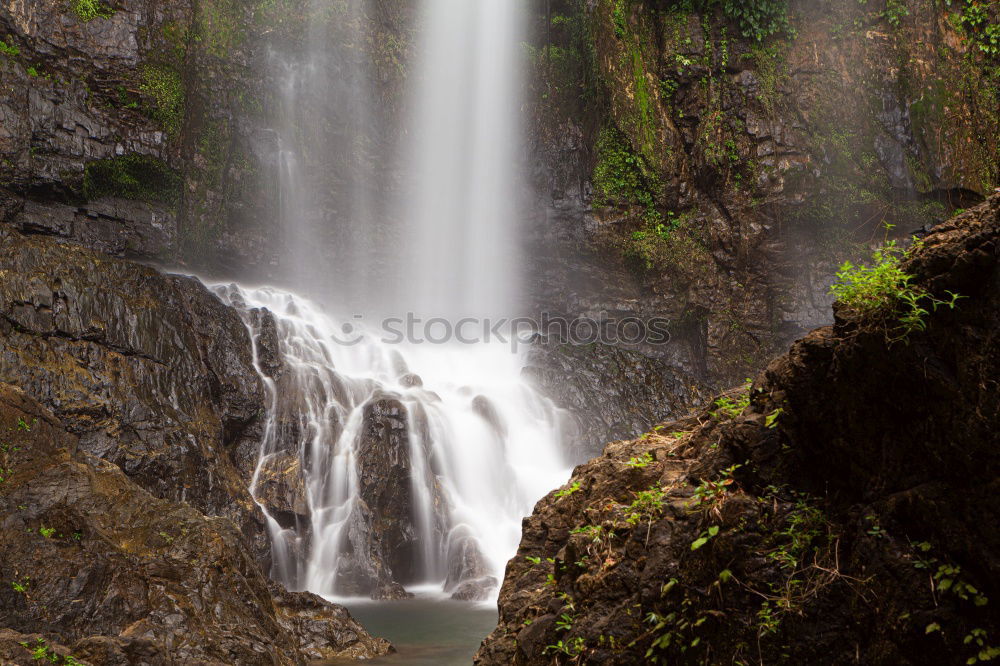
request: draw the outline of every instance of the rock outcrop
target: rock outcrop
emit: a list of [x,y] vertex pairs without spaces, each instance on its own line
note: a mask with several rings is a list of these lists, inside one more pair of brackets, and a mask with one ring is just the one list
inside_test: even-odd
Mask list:
[[[535,217],[528,232],[535,241],[534,294],[543,309],[572,317],[592,312],[670,319],[673,342],[647,352],[715,387],[732,384],[755,372],[773,355],[810,329],[829,323],[830,296],[826,292],[838,263],[866,253],[866,245],[883,237],[882,223],[892,223],[900,237],[948,218],[952,209],[974,205],[1000,184],[1000,82],[994,57],[976,41],[987,37],[965,21],[965,5],[975,4],[986,23],[998,21],[997,7],[983,3],[953,3],[949,7],[933,1],[855,3],[853,0],[734,3],[554,0],[537,7],[529,113],[531,113],[532,180],[539,194]],[[762,39],[723,10],[740,5],[747,16],[768,7],[783,14],[786,7],[792,31],[778,30]]]
[[1000,654],[997,576],[1000,546],[996,430],[1000,420],[1000,393],[995,391],[1000,362],[1000,192],[985,203],[937,227],[903,263],[915,289],[945,301],[960,293],[956,307],[927,307],[923,324],[899,340],[897,313],[860,316],[839,308],[834,326],[814,330],[768,366],[747,391],[729,393],[711,408],[660,426],[637,440],[609,443],[603,455],[577,468],[567,486],[543,499],[525,522],[520,552],[509,562],[500,599],[500,623],[476,655],[478,664],[601,663],[821,663],[910,664],[974,663]]
[[0,577],[5,583],[0,590],[0,652],[17,664],[41,647],[44,656],[70,654],[89,664],[166,663],[245,664],[298,664],[317,659],[372,657],[389,651],[387,642],[372,638],[341,608],[310,594],[284,592],[269,584],[230,519],[204,516],[189,505],[157,498],[136,485],[116,466],[85,451],[54,415],[15,387],[0,384],[0,457],[3,469],[0,485]]
[[204,514],[230,516],[263,559],[269,548],[260,515],[247,490],[255,464],[264,410],[263,388],[253,364],[250,336],[236,311],[224,305],[196,279],[159,273],[152,269],[43,236],[24,236],[7,228],[0,230],[0,381],[19,386],[52,410],[80,440],[80,449],[119,466],[131,479],[158,498],[188,502]]
[[657,423],[682,414],[701,403],[703,390],[698,379],[675,368],[669,361],[618,346],[597,343],[584,345],[567,344],[540,341],[530,349],[523,375],[572,417],[574,431],[566,437],[568,460],[579,462],[597,455],[609,439],[628,438],[645,431]]

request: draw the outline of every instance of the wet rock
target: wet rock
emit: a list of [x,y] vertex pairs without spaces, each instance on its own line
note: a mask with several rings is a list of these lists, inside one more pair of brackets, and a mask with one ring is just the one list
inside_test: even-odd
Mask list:
[[449,592],[461,587],[466,582],[484,578],[490,571],[488,564],[480,549],[478,541],[465,526],[456,526],[449,535],[447,556],[448,572],[444,587],[445,591]]
[[483,395],[477,395],[472,402],[473,410],[483,418],[490,426],[492,430],[499,438],[506,438],[508,430],[506,424],[491,401]]
[[158,498],[188,502],[207,515],[226,515],[234,520],[262,557],[268,548],[258,511],[246,490],[256,462],[260,427],[264,414],[264,396],[260,378],[253,366],[249,336],[239,316],[192,278],[163,275],[149,268],[40,236],[24,236],[10,229],[0,230],[0,381],[15,383],[55,412],[79,439],[82,450],[119,466],[133,480]]
[[368,527],[368,542],[353,545],[355,552],[364,553],[380,567],[377,580],[369,581],[374,593],[394,595],[398,592],[392,584],[414,579],[416,526],[412,523],[415,510],[412,497],[410,447],[407,410],[395,395],[377,393],[364,408],[364,425],[357,452],[360,494],[370,512],[367,517]]
[[[4,483],[0,484],[0,578],[19,583],[0,588],[0,625],[17,632],[41,634],[62,655],[66,644],[93,664],[140,663],[299,664],[318,658],[377,656],[390,650],[386,642],[370,637],[344,610],[313,595],[283,592],[267,582],[230,519],[204,516],[187,504],[156,498],[128,479],[118,467],[76,448],[77,440],[50,412],[16,388],[0,384],[0,430],[3,434]],[[10,649],[7,632],[0,636],[0,651]]]
[[307,521],[310,513],[306,488],[299,455],[278,453],[268,456],[259,464],[255,489],[255,498],[284,529],[295,528],[299,523]]
[[120,199],[104,199],[89,203],[84,207],[26,201],[18,214],[12,218],[12,224],[22,232],[52,235],[71,240],[110,255],[140,258],[166,258],[176,246],[176,221],[174,213],[164,206]]
[[279,379],[283,369],[283,360],[280,350],[276,320],[273,314],[265,309],[253,309],[250,314],[253,330],[258,331],[258,337],[256,341],[256,345],[258,356],[257,363],[263,373],[273,379]]
[[423,380],[419,375],[412,373],[407,373],[399,378],[399,384],[404,387],[423,387]]
[[459,585],[457,589],[452,593],[451,598],[455,600],[464,601],[483,601],[488,599],[496,590],[499,585],[499,581],[493,576],[487,576],[479,579],[466,581]]
[[[1000,372],[1000,192],[983,204],[933,229],[902,268],[914,277],[912,285],[940,299],[952,292],[967,296],[955,306],[926,313],[926,330],[910,332],[905,342],[891,339],[898,330],[898,311],[862,316],[837,308],[835,325],[813,330],[757,377],[742,413],[723,416],[702,409],[634,440],[609,443],[600,456],[574,470],[571,493],[551,492],[525,521],[519,551],[508,565],[499,601],[500,623],[475,656],[478,664],[548,664],[553,659],[547,647],[561,641],[580,663],[634,664],[655,658],[668,663],[730,663],[753,649],[753,660],[765,663],[959,663],[978,657],[980,647],[964,640],[977,627],[998,625],[1000,613],[991,603],[998,591],[1000,496],[996,493],[1000,456],[996,444],[1000,399],[990,380]],[[977,591],[978,601],[928,583],[949,570]],[[573,619],[570,627],[555,625],[564,613]]]
[[523,375],[572,417],[572,430],[566,437],[567,453],[571,460],[580,462],[598,454],[604,442],[612,439],[633,437],[647,430],[658,422],[683,413],[701,402],[701,390],[698,380],[686,375],[668,362],[623,348],[597,344],[580,346],[550,343],[542,339],[531,346]]

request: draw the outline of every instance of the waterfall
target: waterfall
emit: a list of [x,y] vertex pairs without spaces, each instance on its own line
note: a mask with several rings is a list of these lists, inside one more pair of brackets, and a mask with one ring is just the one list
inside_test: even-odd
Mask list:
[[[287,288],[216,285],[218,295],[241,311],[254,339],[254,359],[268,392],[269,409],[251,493],[266,516],[272,543],[272,575],[290,587],[332,596],[403,597],[407,587],[428,584],[459,599],[483,599],[495,594],[507,559],[517,550],[521,521],[540,497],[566,479],[560,410],[521,379],[522,358],[501,340],[471,344],[386,340],[380,322],[384,316],[436,318],[439,322],[516,316],[521,289],[518,251],[518,3],[507,0],[424,0],[410,94],[412,113],[388,170],[400,174],[399,196],[377,205],[364,181],[375,177],[348,148],[351,132],[365,132],[371,97],[358,41],[346,49],[333,45],[314,24],[305,51],[272,51],[269,64],[277,98],[275,167]],[[366,2],[347,2],[347,31],[337,16],[338,40],[364,31]],[[353,177],[322,180],[316,171],[324,156],[347,164]],[[324,21],[319,0],[310,0],[312,22]],[[333,211],[329,202],[347,200]]]
[[520,267],[516,250],[517,224],[515,168],[519,144],[517,78],[519,55],[516,49],[518,3],[511,0],[427,0],[423,17],[424,31],[414,94],[415,122],[406,161],[416,178],[398,218],[410,218],[403,235],[413,250],[405,259],[407,280],[400,306],[431,315],[456,317],[512,314],[519,287]]
[[280,289],[217,285],[216,293],[242,311],[253,335],[256,365],[267,386],[269,406],[263,441],[251,491],[266,514],[273,544],[274,575],[290,586],[333,596],[370,595],[400,597],[403,585],[432,584],[465,598],[480,598],[495,590],[506,560],[516,551],[521,523],[539,497],[561,483],[568,473],[560,452],[562,413],[520,378],[521,359],[502,344],[424,346],[383,344],[375,333],[361,331],[357,345],[340,345],[344,325],[309,300]]

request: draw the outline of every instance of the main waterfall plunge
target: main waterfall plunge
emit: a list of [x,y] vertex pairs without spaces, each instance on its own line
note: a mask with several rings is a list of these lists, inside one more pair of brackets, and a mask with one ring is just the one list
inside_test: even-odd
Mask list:
[[[312,191],[303,176],[303,155],[337,145],[320,141],[332,120],[298,105],[299,97],[329,101],[349,131],[366,123],[365,67],[313,34],[306,54],[271,56],[282,105],[277,130],[282,227],[288,249],[286,282],[313,299],[277,288],[215,287],[221,297],[242,310],[253,335],[256,361],[269,393],[270,407],[252,492],[270,522],[274,576],[293,589],[306,589],[329,596],[401,597],[407,585],[432,584],[460,599],[483,599],[495,592],[506,561],[516,551],[521,521],[535,501],[566,478],[559,410],[520,379],[521,362],[507,344],[388,344],[374,322],[388,314],[446,318],[514,316],[519,297],[517,235],[518,80],[518,4],[508,0],[427,0],[422,25],[422,44],[413,93],[414,122],[398,161],[404,195],[388,206],[375,204],[360,174],[346,214],[325,220],[324,192]],[[335,225],[334,246],[324,246],[323,225]],[[364,2],[351,2],[353,17],[363,16]]]

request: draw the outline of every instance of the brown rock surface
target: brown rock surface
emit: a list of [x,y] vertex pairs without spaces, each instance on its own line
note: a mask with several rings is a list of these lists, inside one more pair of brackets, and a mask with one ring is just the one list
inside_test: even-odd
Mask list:
[[[204,516],[188,505],[155,498],[132,482],[115,466],[77,449],[77,441],[50,412],[16,388],[0,384],[0,451],[4,472],[0,490],[0,580],[0,625],[17,632],[41,634],[47,642],[72,646],[73,655],[94,664],[145,663],[294,664],[322,658],[375,656],[389,651],[387,642],[370,637],[344,610],[313,595],[285,592],[268,583],[229,519]],[[17,652],[2,635],[0,650]]]
[[965,296],[955,308],[928,308],[926,331],[912,331],[905,341],[887,342],[886,326],[895,327],[893,316],[857,318],[839,310],[836,325],[813,331],[771,364],[752,386],[745,409],[705,411],[660,427],[637,440],[608,444],[603,455],[577,468],[566,488],[543,499],[525,525],[519,553],[509,562],[500,598],[500,623],[476,655],[479,664],[602,663],[800,663],[945,664],[989,657],[1000,643],[997,588],[1000,552],[997,429],[1000,419],[1000,338],[1000,194],[935,229],[903,266],[917,286],[942,299],[951,291]]

